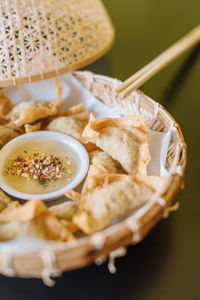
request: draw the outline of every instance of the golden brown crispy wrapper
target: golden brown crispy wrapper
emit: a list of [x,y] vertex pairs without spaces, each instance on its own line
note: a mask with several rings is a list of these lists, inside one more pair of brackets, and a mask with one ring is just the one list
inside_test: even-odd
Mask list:
[[89,143],[82,138],[82,134],[84,129],[88,122],[89,118],[89,112],[84,110],[84,107],[82,103],[77,105],[73,106],[62,112],[57,113],[56,115],[49,118],[48,119],[43,121],[43,127],[47,130],[57,131],[70,136],[76,139],[82,143],[85,147],[88,152],[94,151],[98,147],[94,144],[89,142]]
[[0,116],[4,116],[8,114],[11,109],[12,109],[13,105],[9,98],[7,98],[7,95],[6,97],[0,89]]
[[7,122],[5,119],[0,116],[0,125],[5,125]]
[[84,141],[85,143],[84,145],[88,153],[93,152],[91,151],[99,150],[100,152],[101,149],[97,147],[97,145],[93,143]]
[[61,97],[62,89],[59,81],[57,77],[56,81],[57,95],[57,100],[53,102],[41,101],[34,100],[22,101],[15,105],[8,114],[7,117],[9,119],[16,125],[20,127],[27,123],[32,123],[40,119],[42,119],[56,114],[61,104]]
[[6,144],[14,138],[18,136],[19,136],[19,132],[15,130],[12,128],[10,128],[6,125],[0,125],[0,149]]
[[0,212],[1,212],[6,209],[7,206],[11,203],[12,203],[12,201],[0,188]]
[[98,175],[116,173],[124,173],[123,169],[117,161],[112,159],[109,155],[104,152],[99,150],[94,150],[96,151],[92,151],[89,153],[90,163],[89,170],[82,189],[82,193],[80,194],[74,191],[75,190],[70,190],[66,191],[65,196],[71,199],[78,201],[80,201],[82,196],[85,194],[85,190],[87,190],[87,185],[89,184],[91,176]]
[[87,187],[90,183],[90,179],[91,177],[96,175],[111,174],[123,174],[125,173],[123,169],[119,163],[103,151],[102,151],[97,150],[90,153],[89,152],[90,162],[91,163],[90,165],[87,176],[84,183],[82,190],[82,196],[84,196],[87,190]]
[[89,182],[85,191],[85,193],[81,200],[80,210],[73,216],[73,222],[82,229],[85,233],[89,234],[102,229],[109,225],[113,220],[138,208],[150,200],[153,195],[163,182],[164,178],[158,177],[134,176],[116,174],[104,175],[90,176]]
[[52,206],[49,209],[53,216],[59,219],[64,226],[71,232],[74,233],[80,230],[79,227],[72,222],[72,219],[76,212],[78,211],[80,203],[76,201],[66,201],[66,202]]
[[13,201],[11,202],[10,202],[6,208],[1,212],[1,217],[3,214],[7,214],[7,213],[15,208],[19,207],[20,205],[21,204],[17,201]]
[[79,207],[79,203],[74,201],[65,201],[64,203],[58,204],[50,207],[49,210],[52,214],[54,216],[60,219],[63,219],[72,220],[72,218],[77,211],[78,211]]
[[10,128],[16,131],[20,134],[24,134],[25,132],[24,128],[23,127],[19,127],[17,126],[11,121],[7,122],[6,120],[6,124],[3,124],[8,128]]
[[60,219],[60,222],[73,234],[80,230],[80,228],[75,224],[71,221],[69,220],[64,219]]
[[101,167],[101,173],[109,174],[120,173],[125,173],[118,161],[114,160],[113,158],[103,151],[97,150],[96,150],[89,153],[90,161],[91,165],[93,165]]
[[89,112],[85,111],[71,116],[63,116],[55,118],[49,123],[46,129],[48,130],[60,132],[64,134],[68,135],[76,139],[83,144],[87,142],[82,138],[82,134],[85,127],[88,122],[89,118]]
[[65,192],[65,196],[72,200],[77,201],[81,201],[81,194],[73,190],[69,190]]
[[74,233],[80,230],[78,226],[72,222],[72,219],[76,212],[78,211],[80,203],[76,201],[66,201],[66,202],[52,206],[49,209],[49,210],[52,214],[54,216],[59,219],[62,224],[72,233]]
[[90,164],[87,176],[84,183],[81,194],[78,193],[73,190],[70,190],[66,191],[65,196],[71,199],[75,200],[80,201],[82,196],[84,196],[87,189],[88,184],[90,184],[90,177],[96,175],[108,174],[121,173],[125,173],[121,166],[117,161],[112,159],[109,155],[104,152],[99,150],[96,150],[89,153],[90,163]]
[[59,241],[64,242],[68,240],[73,238],[72,234],[69,231],[57,218],[53,216],[42,201],[35,199],[33,199],[18,207],[16,207],[7,210],[7,212],[0,214],[0,240],[7,240],[13,238],[19,234],[24,234],[29,235],[43,239]]
[[62,112],[60,112],[56,115],[59,116],[70,116],[74,115],[79,114],[85,111],[83,103],[82,103],[75,105],[69,108]]
[[59,112],[58,112],[54,115],[46,118],[42,120],[42,127],[45,129],[50,123],[50,122],[56,118],[66,116],[71,116],[82,113],[83,111],[84,113],[84,107],[82,103],[77,105],[76,105],[69,108],[63,111]]
[[24,125],[25,131],[27,133],[38,131],[40,130],[42,126],[42,122],[37,122],[33,124],[28,124],[28,123]]
[[83,138],[90,142],[94,143],[103,150],[114,159],[118,161],[127,173],[133,175],[146,175],[146,167],[148,162],[150,158],[149,151],[149,130],[147,126],[144,122],[141,116],[128,116],[121,118],[115,118],[95,119],[91,113],[90,119],[88,124],[85,128],[83,132]]

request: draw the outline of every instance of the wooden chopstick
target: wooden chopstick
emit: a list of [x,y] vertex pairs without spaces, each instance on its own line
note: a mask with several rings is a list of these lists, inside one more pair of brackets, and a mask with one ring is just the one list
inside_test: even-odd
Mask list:
[[200,42],[200,25],[196,27],[182,38],[170,47],[149,63],[129,78],[123,83],[115,89],[115,93],[122,95],[125,99],[133,91],[138,88],[152,77],[162,69],[168,65],[178,57],[196,44]]

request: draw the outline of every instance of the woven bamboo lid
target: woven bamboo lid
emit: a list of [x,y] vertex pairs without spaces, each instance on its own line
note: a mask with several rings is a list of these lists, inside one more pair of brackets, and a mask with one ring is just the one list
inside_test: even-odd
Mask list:
[[94,61],[104,54],[110,48],[114,35],[114,30],[108,15],[101,1],[99,0],[39,0],[0,0],[0,60],[1,64],[0,73],[0,87],[8,86],[45,79],[74,70],[79,69]]

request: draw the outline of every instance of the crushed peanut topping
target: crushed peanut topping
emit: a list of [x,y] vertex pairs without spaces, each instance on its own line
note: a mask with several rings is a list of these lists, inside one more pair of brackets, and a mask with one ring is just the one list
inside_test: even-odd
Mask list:
[[[67,160],[67,165],[69,168],[64,168],[64,158],[63,158],[59,156],[47,155],[44,153],[40,154],[37,152],[35,152],[31,155],[27,156],[19,155],[15,158],[9,161],[9,164],[5,168],[3,174],[6,175],[12,174],[11,175],[21,176],[27,179],[29,182],[31,179],[36,180],[41,184],[44,185],[49,182],[53,182],[58,179],[64,177],[68,172],[70,176],[71,171],[70,166],[70,162],[71,161]],[[26,154],[27,152],[25,149],[24,153]]]

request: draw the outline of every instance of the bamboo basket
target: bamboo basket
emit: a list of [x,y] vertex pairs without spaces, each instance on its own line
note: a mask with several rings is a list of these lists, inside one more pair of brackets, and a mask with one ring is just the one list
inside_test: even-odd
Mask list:
[[51,247],[45,247],[39,252],[31,252],[23,254],[15,254],[11,255],[5,252],[0,252],[0,272],[8,276],[42,278],[47,285],[53,285],[51,277],[59,276],[65,271],[83,267],[95,261],[100,262],[110,254],[117,253],[116,250],[128,245],[140,242],[159,221],[169,213],[171,204],[179,188],[183,186],[183,177],[186,164],[186,145],[179,126],[168,112],[159,104],[138,90],[134,92],[126,99],[117,98],[113,96],[113,91],[121,83],[119,80],[85,71],[74,72],[75,77],[99,99],[115,111],[123,116],[127,114],[141,114],[150,129],[161,132],[166,132],[171,129],[171,139],[168,150],[167,156],[166,167],[169,172],[169,176],[162,187],[150,201],[146,203],[142,209],[123,220],[99,232],[62,244],[58,243]]

